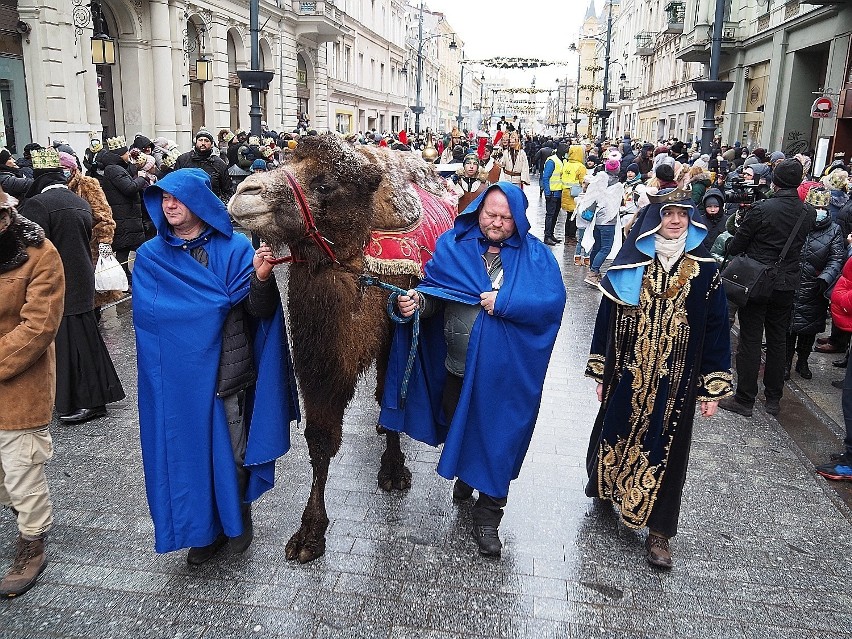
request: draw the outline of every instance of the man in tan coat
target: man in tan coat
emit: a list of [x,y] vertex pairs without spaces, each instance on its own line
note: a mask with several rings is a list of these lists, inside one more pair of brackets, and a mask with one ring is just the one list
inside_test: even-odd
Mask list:
[[52,506],[43,466],[52,456],[52,442],[48,427],[51,420],[55,391],[55,359],[53,342],[63,316],[65,284],[63,265],[56,249],[38,225],[20,216],[14,208],[16,201],[0,190],[0,340],[0,502],[16,514],[19,533],[13,565],[0,583],[0,596],[13,597],[22,594],[33,586],[46,564],[44,541],[52,522]]

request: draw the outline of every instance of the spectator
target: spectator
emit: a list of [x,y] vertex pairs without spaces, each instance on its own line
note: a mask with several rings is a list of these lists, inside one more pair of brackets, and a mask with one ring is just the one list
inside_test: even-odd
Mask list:
[[[772,266],[777,263],[788,239],[793,237],[783,261],[777,267],[777,277],[768,299],[749,299],[745,306],[738,309],[740,333],[736,359],[738,378],[735,397],[724,399],[720,405],[724,409],[750,418],[758,390],[757,381],[760,365],[762,339],[765,331],[766,341],[766,359],[763,376],[766,412],[777,416],[783,392],[786,351],[786,337],[796,288],[799,286],[801,249],[815,222],[816,212],[812,206],[801,201],[796,190],[802,179],[802,166],[797,160],[783,160],[776,169],[773,179],[776,190],[773,197],[757,202],[746,213],[729,246],[729,255],[745,254],[760,263]],[[798,229],[794,235],[794,228],[800,222]]]
[[[591,286],[597,287],[601,280],[601,268],[609,255],[615,242],[616,226],[624,194],[624,187],[618,180],[618,173],[620,169],[620,161],[611,158],[605,164],[605,171],[593,177],[584,197],[584,209],[595,211],[591,223],[594,242],[590,252],[590,272],[583,281]],[[589,248],[588,229],[584,236],[586,247]]]
[[195,136],[195,144],[193,149],[179,156],[175,164],[175,169],[190,168],[199,168],[208,174],[214,194],[224,202],[228,201],[232,193],[232,187],[231,178],[228,173],[228,166],[219,156],[218,152],[214,153],[213,148],[215,143],[212,133],[202,128]]
[[703,220],[707,229],[707,235],[702,242],[705,248],[710,251],[717,238],[724,230],[729,216],[724,206],[724,194],[718,189],[709,187],[706,191],[701,201],[701,205],[703,216]]
[[7,194],[22,202],[33,181],[32,177],[27,177],[20,169],[17,164],[15,159],[5,147],[0,150],[0,188]]
[[54,339],[62,319],[65,282],[63,266],[58,252],[39,226],[15,212],[15,200],[0,190],[0,337],[0,503],[12,510],[18,529],[14,562],[0,583],[0,597],[17,597],[30,589],[46,566],[45,541],[52,524],[52,506],[43,465],[52,457],[52,441],[48,426],[52,418],[55,389]]
[[787,339],[785,379],[789,379],[794,354],[798,354],[795,371],[804,379],[811,379],[813,375],[808,365],[808,359],[817,335],[825,331],[828,300],[825,295],[840,275],[846,255],[845,241],[839,226],[831,220],[828,210],[830,195],[826,189],[811,189],[805,201],[816,208],[816,221],[801,250],[801,268],[800,283],[795,292],[790,326]]

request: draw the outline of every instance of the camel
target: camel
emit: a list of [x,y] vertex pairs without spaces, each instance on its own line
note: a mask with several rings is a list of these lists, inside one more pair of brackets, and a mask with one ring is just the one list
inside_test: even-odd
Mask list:
[[[365,287],[359,279],[362,274],[379,275],[383,281],[406,290],[416,285],[438,235],[453,224],[456,202],[443,181],[430,166],[412,154],[375,147],[353,147],[333,134],[303,137],[281,168],[247,177],[238,188],[228,207],[232,217],[278,251],[289,246],[290,256],[279,260],[291,262],[287,296],[294,366],[304,404],[305,432],[314,478],[299,529],[286,545],[286,558],[304,563],[323,555],[328,521],[325,503],[325,490],[330,460],[341,448],[343,414],[353,395],[358,378],[376,361],[377,401],[381,400],[393,328],[386,309],[388,292],[375,286]],[[411,479],[397,433],[388,431],[377,482],[384,491],[410,489]]]

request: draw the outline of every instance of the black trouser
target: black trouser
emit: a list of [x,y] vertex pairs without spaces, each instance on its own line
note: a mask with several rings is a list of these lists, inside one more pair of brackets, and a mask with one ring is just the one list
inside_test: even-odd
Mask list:
[[831,344],[841,349],[845,349],[849,347],[851,333],[838,328],[833,322],[830,337]]
[[844,441],[845,451],[848,460],[852,461],[852,366],[847,366],[842,393],[842,409],[845,425],[845,437]]
[[788,333],[786,353],[788,367],[792,366],[793,355],[797,354],[797,367],[806,364],[816,339],[816,334]]
[[128,285],[132,287],[131,273],[128,262],[131,249],[123,249],[119,250],[115,250],[114,255],[119,263],[120,263],[125,273],[128,280]]
[[794,296],[794,291],[774,291],[767,302],[759,302],[750,301],[738,310],[740,326],[740,333],[736,361],[738,379],[735,399],[747,406],[753,406],[758,390],[757,379],[759,374],[762,338],[765,330],[766,340],[766,359],[763,380],[766,399],[781,399],[783,392],[784,376],[786,359],[787,333]]
[[243,390],[223,398],[224,405],[237,475],[238,486],[241,502],[245,502],[246,491],[250,472],[244,466],[248,433],[246,428],[245,411],[246,391]]
[[[503,509],[507,502],[507,498],[495,499],[479,490],[479,496],[472,510],[472,517],[476,525],[484,525],[499,526],[503,513]],[[463,378],[448,372],[442,396],[442,406],[447,422],[451,421],[460,397],[463,382]],[[467,484],[458,479],[463,484]]]
[[575,239],[577,235],[577,228],[576,221],[573,216],[571,211],[566,212],[565,229],[565,233],[564,238],[566,242],[570,239]]
[[561,191],[553,191],[551,195],[545,197],[546,212],[544,230],[544,238],[550,238],[554,237],[555,228],[560,210],[561,206]]

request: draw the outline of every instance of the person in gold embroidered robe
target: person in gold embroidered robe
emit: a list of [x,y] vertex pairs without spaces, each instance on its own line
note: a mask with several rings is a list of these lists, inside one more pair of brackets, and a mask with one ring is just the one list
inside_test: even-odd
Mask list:
[[604,294],[597,317],[586,374],[598,382],[597,393],[601,406],[591,434],[587,458],[588,481],[586,495],[614,503],[624,524],[632,528],[649,528],[646,559],[655,567],[667,569],[673,565],[668,540],[676,534],[697,401],[705,418],[714,415],[719,399],[731,395],[730,340],[726,300],[716,263],[701,243],[707,232],[691,201],[689,191],[668,190],[653,196],[651,204],[639,213],[629,235],[599,287]]

